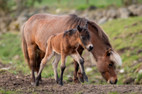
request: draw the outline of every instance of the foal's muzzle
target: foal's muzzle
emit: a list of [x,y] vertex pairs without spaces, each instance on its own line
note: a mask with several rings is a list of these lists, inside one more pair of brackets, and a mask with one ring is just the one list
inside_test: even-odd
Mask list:
[[87,50],[90,51],[93,49],[93,45],[91,44],[90,43],[87,47]]

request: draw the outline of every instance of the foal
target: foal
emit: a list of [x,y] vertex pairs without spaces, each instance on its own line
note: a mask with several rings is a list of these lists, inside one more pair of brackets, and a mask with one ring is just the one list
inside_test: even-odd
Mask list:
[[[47,46],[45,55],[41,62],[40,67],[40,68],[36,81],[36,87],[39,83],[39,79],[42,71],[45,65],[50,58],[54,55],[55,55],[55,59],[53,63],[54,75],[56,82],[60,84],[61,85],[63,85],[63,74],[66,66],[65,64],[65,60],[67,56],[70,56],[77,61],[80,67],[81,71],[81,73],[82,73],[85,80],[88,81],[88,77],[86,75],[84,68],[84,60],[80,55],[77,50],[80,44],[84,49],[88,49],[86,50],[91,51],[93,48],[93,46],[91,42],[89,33],[87,28],[88,28],[86,23],[85,27],[83,27],[77,26],[77,29],[72,29],[67,31],[63,33],[60,33],[56,35],[52,35],[48,40],[47,42]],[[58,63],[60,59],[61,57],[61,72],[60,79],[59,81],[57,70]]]

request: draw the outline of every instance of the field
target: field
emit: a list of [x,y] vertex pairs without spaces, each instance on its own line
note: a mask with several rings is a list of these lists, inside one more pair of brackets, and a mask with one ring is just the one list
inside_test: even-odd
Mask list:
[[[53,79],[53,70],[51,64],[52,60],[48,62],[46,67],[42,73],[43,79],[42,85],[39,86],[39,88],[34,87],[30,85],[30,71],[27,65],[27,63],[25,63],[21,48],[20,32],[8,32],[4,34],[0,35],[0,85],[1,89],[0,92],[6,94],[4,93],[9,94],[17,92],[24,93],[29,93],[34,92],[34,94],[36,94],[40,92],[59,93],[63,91],[71,93],[72,92],[77,94],[93,92],[101,93],[106,92],[109,94],[120,94],[116,92],[125,93],[131,93],[129,92],[136,94],[136,92],[142,92],[141,88],[142,88],[141,86],[137,85],[142,83],[142,73],[141,75],[140,70],[142,67],[142,40],[142,27],[141,29],[142,23],[142,17],[132,17],[134,18],[112,20],[101,26],[105,31],[109,37],[109,38],[114,49],[116,49],[120,54],[122,58],[123,63],[122,67],[118,67],[118,81],[117,85],[107,85],[105,81],[102,78],[94,64],[91,64],[90,57],[87,57],[89,55],[90,54],[85,51],[83,54],[84,57],[86,57],[85,60],[86,61],[85,66],[89,80],[89,82],[88,83],[80,84],[73,84],[72,80],[73,74],[73,66],[72,59],[68,56],[67,63],[67,68],[64,75],[65,86],[62,87],[58,85],[56,85],[54,80]],[[136,85],[124,85],[122,84],[134,84]],[[88,68],[91,68],[91,70],[87,71]],[[71,88],[72,91],[71,91],[67,88]],[[119,70],[123,70],[123,72],[120,72]],[[132,80],[130,81],[126,81],[130,79]],[[81,92],[80,89],[84,89]],[[58,69],[60,72],[59,68]]]

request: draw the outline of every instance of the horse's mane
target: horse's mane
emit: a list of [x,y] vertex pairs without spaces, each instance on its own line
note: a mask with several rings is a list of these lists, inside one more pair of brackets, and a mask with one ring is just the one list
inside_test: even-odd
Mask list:
[[78,16],[74,14],[70,14],[69,16],[69,20],[68,18],[66,25],[70,26],[70,27],[74,28],[78,25],[83,26],[86,24],[86,21],[90,27],[91,26],[94,30],[92,31],[96,34],[98,34],[98,36],[102,39],[104,43],[110,47],[111,47],[111,45],[109,41],[108,37],[105,33],[101,28],[101,27],[96,24],[96,23],[85,18],[78,17]]

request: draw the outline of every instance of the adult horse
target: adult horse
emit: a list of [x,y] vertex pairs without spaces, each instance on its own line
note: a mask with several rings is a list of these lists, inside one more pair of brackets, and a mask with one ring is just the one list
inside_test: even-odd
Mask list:
[[[112,84],[116,84],[117,82],[117,75],[115,72],[115,66],[118,65],[116,64],[121,65],[121,59],[117,52],[114,51],[111,45],[107,36],[101,28],[96,23],[85,18],[82,18],[75,15],[64,15],[60,16],[48,14],[36,14],[29,18],[27,22],[24,25],[22,29],[22,46],[24,55],[32,72],[32,82],[35,82],[35,77],[34,73],[35,71],[38,73],[41,61],[44,56],[46,49],[47,44],[46,43],[49,37],[54,34],[66,31],[67,30],[75,28],[77,25],[84,26],[85,23],[88,22],[88,27],[91,37],[91,41],[94,46],[94,48],[91,52],[96,60],[97,62],[96,66],[97,66],[99,71],[106,81]],[[82,80],[79,80],[83,82],[83,76],[78,71],[79,67],[78,63],[74,60],[75,69],[74,76],[74,82],[79,82],[78,77]],[[78,50],[80,54],[81,55],[84,49],[80,46],[78,49]],[[55,58],[54,62],[58,62],[58,60],[59,59]]]

